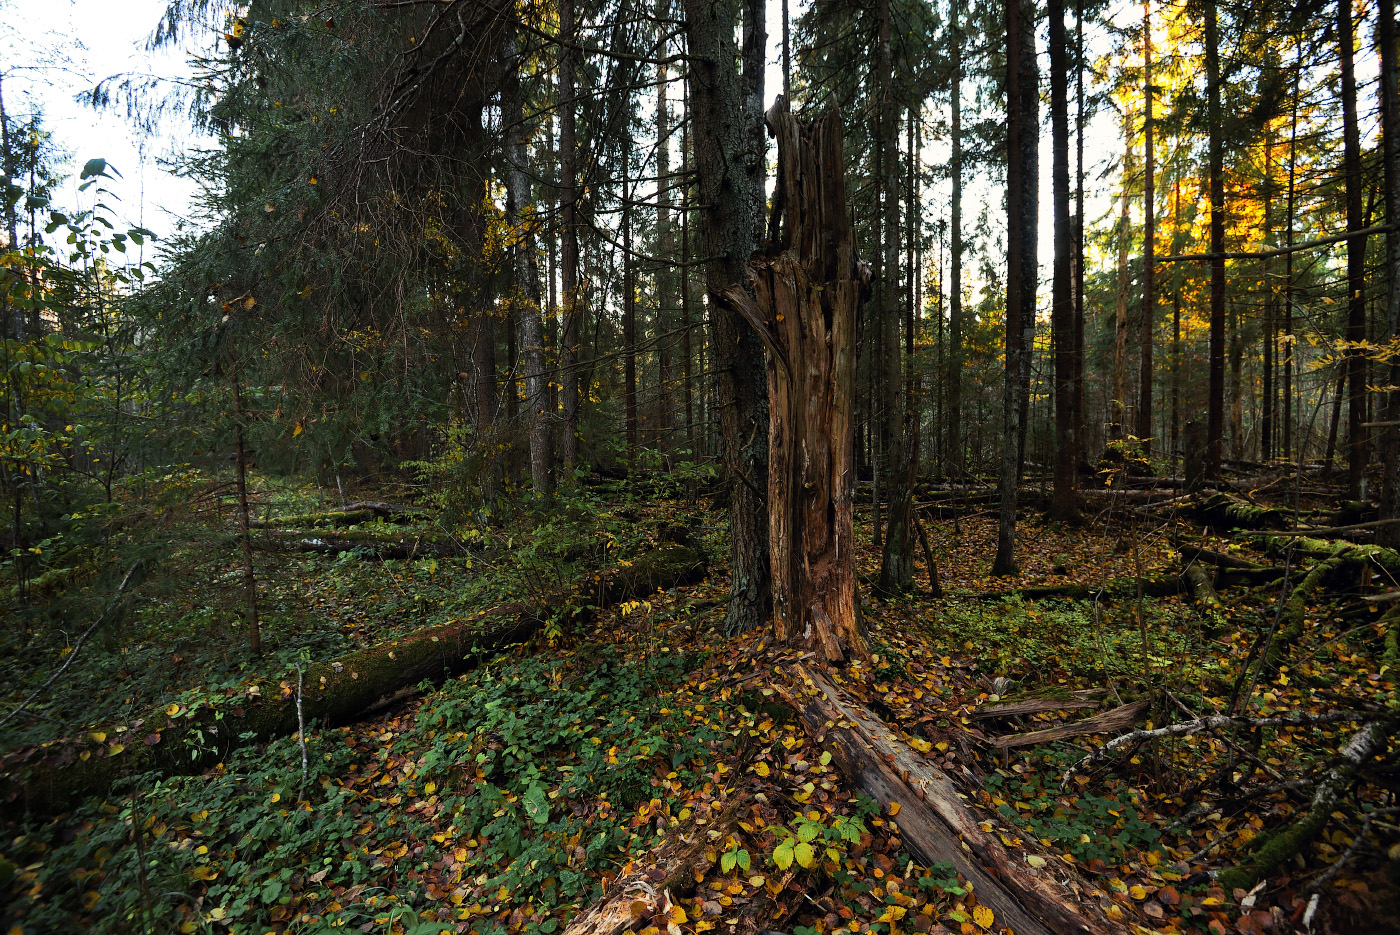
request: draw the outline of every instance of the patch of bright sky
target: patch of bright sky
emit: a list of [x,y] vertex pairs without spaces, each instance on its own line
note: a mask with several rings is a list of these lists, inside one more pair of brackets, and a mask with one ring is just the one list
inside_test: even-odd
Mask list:
[[0,0],[0,56],[7,113],[20,120],[39,109],[57,145],[66,155],[61,167],[66,178],[54,201],[59,208],[89,207],[90,193],[78,193],[78,175],[88,159],[103,158],[123,176],[105,185],[118,200],[107,199],[122,224],[145,226],[164,240],[183,225],[189,225],[198,185],[173,174],[163,164],[172,156],[205,142],[181,119],[167,119],[154,136],[142,136],[122,110],[98,111],[74,99],[102,79],[122,73],[148,74],[177,82],[193,74],[184,49],[146,50],[147,41],[165,9],[165,0]]

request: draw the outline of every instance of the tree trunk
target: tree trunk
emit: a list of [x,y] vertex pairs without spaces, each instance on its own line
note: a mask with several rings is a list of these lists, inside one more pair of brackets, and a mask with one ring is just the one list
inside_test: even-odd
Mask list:
[[[1380,87],[1384,166],[1385,212],[1387,222],[1393,225],[1400,216],[1400,89],[1397,85],[1397,59],[1394,0],[1379,0],[1376,36],[1380,51]],[[1400,392],[1392,389],[1386,396],[1385,421],[1390,423],[1382,433],[1383,475],[1380,510],[1381,519],[1400,517],[1400,433],[1394,423],[1400,419]],[[1393,229],[1386,233],[1386,310],[1385,333],[1392,346],[1400,335],[1400,232]],[[1400,525],[1391,525],[1378,535],[1378,541],[1393,548],[1400,545]],[[1392,360],[1389,369],[1389,386],[1400,386],[1400,361]]]
[[[638,429],[636,349],[636,285],[634,279],[634,261],[632,253],[632,224],[630,203],[633,197],[631,186],[623,187],[623,205],[621,215],[623,246],[623,296],[622,331],[624,374],[623,398],[626,460],[629,473],[637,469]],[[629,160],[632,144],[629,138],[624,144]]]
[[768,249],[755,263],[757,304],[739,284],[728,287],[726,301],[740,308],[768,348],[769,442],[768,504],[774,623],[777,639],[814,650],[829,664],[868,657],[868,647],[857,609],[853,520],[854,480],[855,316],[869,273],[857,260],[847,206],[840,115],[831,110],[809,127],[800,127],[782,98],[768,114],[768,123],[778,141],[779,163]]
[[233,379],[235,477],[240,533],[240,545],[243,563],[243,577],[249,635],[249,649],[255,657],[261,655],[258,593],[250,532],[251,524],[246,481],[245,414],[239,377]]
[[[524,120],[518,62],[512,61],[503,87],[504,121],[507,132],[507,180],[512,210],[509,222],[519,233],[514,261],[519,332],[520,371],[525,383],[525,406],[531,477],[536,496],[547,497],[551,491],[551,417],[547,410],[548,390],[545,370],[544,333],[540,302],[539,271],[536,247],[536,219],[529,175],[527,171],[527,147],[530,131]],[[515,42],[507,58],[515,59]],[[513,386],[509,394],[514,398]]]
[[1210,253],[1214,255],[1211,261],[1209,338],[1209,386],[1207,432],[1207,470],[1211,477],[1219,477],[1223,448],[1225,381],[1225,285],[1224,236],[1223,138],[1221,105],[1218,21],[1216,0],[1205,0],[1204,7],[1208,111],[1210,218]]
[[[671,130],[667,65],[657,65],[656,129],[657,133],[656,158],[657,192],[656,223],[657,254],[661,261],[655,269],[655,326],[658,361],[658,410],[656,430],[656,448],[663,453],[670,451],[674,426],[675,340],[672,336],[676,309],[671,202],[670,134]],[[657,58],[664,61],[669,51],[665,38],[668,27],[662,22],[668,15],[669,0],[656,0],[659,43]]]
[[[1268,291],[1264,308],[1262,378],[1263,405],[1261,415],[1261,460],[1268,461],[1272,459],[1274,451],[1276,413],[1275,398],[1275,351],[1276,339],[1275,330],[1277,290],[1271,261],[1265,261],[1265,280]],[[1265,247],[1272,247],[1274,218],[1273,211],[1273,131],[1268,129],[1265,144],[1265,169],[1263,182]]]
[[1048,5],[1052,136],[1052,184],[1054,248],[1051,324],[1054,353],[1054,397],[1057,444],[1055,456],[1051,515],[1060,520],[1071,520],[1076,514],[1075,492],[1077,469],[1077,447],[1074,429],[1073,398],[1073,249],[1069,202],[1068,104],[1067,93],[1067,55],[1063,0],[1050,0]]
[[1085,355],[1084,324],[1084,137],[1085,115],[1083,17],[1083,1],[1077,0],[1076,5],[1076,205],[1074,235],[1074,302],[1072,330],[1072,345],[1073,388],[1072,392],[1073,432],[1076,448],[1074,454],[1076,469],[1083,463],[1086,443],[1084,412],[1084,365]]
[[1129,193],[1133,162],[1132,138],[1130,122],[1125,114],[1124,127],[1125,149],[1120,198],[1120,215],[1118,223],[1117,286],[1115,306],[1113,403],[1111,415],[1111,434],[1114,439],[1123,439],[1126,430],[1127,388],[1127,309],[1130,278],[1128,258],[1130,234]]
[[559,0],[559,32],[565,41],[559,45],[558,79],[559,91],[561,172],[560,187],[560,272],[563,306],[563,324],[559,350],[559,382],[562,388],[562,422],[559,448],[562,468],[560,484],[572,490],[578,462],[578,423],[580,404],[579,363],[578,349],[580,340],[582,309],[579,293],[579,249],[577,231],[577,203],[578,199],[576,118],[575,51],[571,45],[575,32],[575,0]]
[[1038,273],[1035,260],[1035,157],[1038,128],[1038,91],[1035,86],[1033,15],[1021,5],[1022,0],[1007,0],[1005,7],[1007,31],[1007,72],[1008,242],[1005,352],[1006,356],[1000,510],[997,551],[991,572],[996,575],[1016,575],[1015,536],[1017,496],[1028,389],[1030,343],[1026,338],[1034,329],[1035,286]]
[[1152,436],[1153,332],[1155,317],[1154,269],[1155,263],[1155,187],[1151,17],[1149,0],[1143,2],[1143,36],[1145,119],[1144,161],[1145,165],[1144,202],[1143,286],[1140,329],[1139,405],[1137,415],[1137,433],[1144,455],[1150,453]]
[[[1360,499],[1367,456],[1365,420],[1366,394],[1364,341],[1366,336],[1365,273],[1366,236],[1347,238],[1347,271],[1348,293],[1346,338],[1347,342],[1348,406],[1348,492],[1351,499]],[[1338,36],[1341,70],[1345,188],[1347,231],[1355,231],[1364,228],[1362,200],[1361,154],[1357,116],[1356,83],[1354,67],[1354,31],[1352,19],[1352,0],[1338,0]]]
[[[744,323],[739,309],[723,295],[734,286],[746,290],[750,275],[747,265],[755,246],[755,223],[761,224],[761,164],[748,147],[756,134],[745,132],[745,103],[751,99],[761,104],[762,42],[757,62],[746,61],[745,70],[759,90],[741,97],[734,32],[739,0],[684,0],[691,63],[689,79],[695,163],[702,212],[706,279],[713,329],[711,365],[716,373],[716,402],[719,408],[725,468],[730,482],[730,539],[731,589],[725,629],[732,634],[767,621],[770,610],[767,510],[763,495],[768,485],[767,400],[763,346],[756,332]],[[763,4],[750,1],[760,15]]]
[[947,428],[946,444],[950,477],[957,479],[964,474],[964,450],[962,435],[963,308],[962,303],[962,198],[961,83],[963,78],[961,25],[959,20],[962,0],[952,0],[949,11],[952,52],[952,71],[950,95],[951,127],[949,174],[951,187],[950,218],[950,263],[948,352],[945,384],[947,395]]

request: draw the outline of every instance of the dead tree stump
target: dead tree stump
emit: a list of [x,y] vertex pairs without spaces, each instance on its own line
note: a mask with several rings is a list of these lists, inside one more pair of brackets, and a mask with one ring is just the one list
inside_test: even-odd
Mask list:
[[855,315],[870,272],[856,257],[844,179],[842,129],[838,111],[830,110],[808,125],[798,122],[781,96],[765,117],[778,145],[778,172],[766,251],[751,261],[755,299],[737,285],[726,294],[760,335],[770,351],[767,369],[770,406],[770,459],[768,493],[775,629],[778,639],[813,649],[829,664],[869,655],[856,607],[853,518],[854,473]]

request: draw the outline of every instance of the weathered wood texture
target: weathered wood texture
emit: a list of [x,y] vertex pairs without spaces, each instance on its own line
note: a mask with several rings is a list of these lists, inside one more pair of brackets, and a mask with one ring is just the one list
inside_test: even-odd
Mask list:
[[814,738],[821,737],[847,780],[882,803],[898,803],[897,827],[906,846],[921,863],[950,862],[971,885],[978,902],[994,911],[994,932],[1009,928],[1018,935],[1099,935],[1120,930],[1079,900],[1077,893],[1060,878],[1071,875],[1052,860],[1043,869],[1035,869],[981,829],[951,780],[895,736],[875,714],[844,697],[826,677],[799,664],[791,667],[800,689],[783,688],[784,699],[799,713],[805,728]]
[[751,261],[757,303],[736,286],[731,297],[770,350],[767,368],[770,413],[768,503],[775,628],[778,639],[818,651],[827,663],[868,656],[867,641],[857,613],[853,520],[854,464],[855,315],[868,274],[856,258],[846,199],[840,115],[833,109],[806,126],[798,122],[781,96],[767,114],[768,126],[778,140],[778,171],[766,253]]

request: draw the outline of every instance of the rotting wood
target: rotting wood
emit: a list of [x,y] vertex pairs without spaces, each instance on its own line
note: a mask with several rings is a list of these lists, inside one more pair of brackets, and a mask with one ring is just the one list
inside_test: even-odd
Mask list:
[[890,728],[869,710],[845,698],[825,676],[800,664],[789,667],[796,684],[776,686],[786,702],[797,711],[806,731],[818,742],[825,742],[846,780],[881,803],[898,805],[897,829],[914,858],[924,863],[950,862],[970,884],[978,902],[993,911],[993,930],[1009,928],[1019,935],[1096,935],[1120,930],[1080,901],[1076,891],[1056,877],[1057,860],[1038,870],[1012,856],[993,836],[982,831],[951,779],[894,736]]
[[992,747],[1003,750],[1069,739],[1076,737],[1107,733],[1132,727],[1151,705],[1149,700],[1140,700],[1079,720],[1036,731],[1000,736],[987,741]]
[[481,539],[475,543],[439,535],[382,533],[371,530],[347,530],[318,533],[267,530],[251,538],[252,547],[257,550],[283,553],[290,552],[333,554],[358,551],[382,559],[407,559],[425,557],[448,557],[462,555],[474,546],[480,548]]
[[[696,816],[685,834],[677,833],[665,843],[655,857],[642,866],[632,863],[609,885],[603,899],[577,916],[564,931],[564,935],[617,935],[645,924],[652,924],[653,918],[666,909],[669,903],[694,889],[696,872],[709,867],[705,852],[736,828],[744,798],[734,800],[717,816],[710,820]],[[659,927],[666,927],[664,918]]]
[[[304,717],[324,725],[352,723],[405,688],[468,671],[502,648],[524,641],[551,619],[566,628],[587,625],[597,609],[703,579],[706,566],[704,554],[684,546],[666,543],[631,562],[581,577],[579,585],[529,600],[499,606],[450,625],[423,628],[394,641],[309,667],[305,672]],[[159,709],[132,723],[122,750],[114,755],[111,746],[86,737],[15,750],[0,759],[0,820],[25,813],[42,818],[60,813],[87,796],[110,791],[118,777],[152,770],[191,774],[227,755],[247,731],[264,741],[298,729],[293,694],[282,692],[275,677],[250,687],[246,699],[220,706],[218,713],[208,706],[169,714]],[[203,735],[200,745],[190,743],[197,730]]]
[[1099,697],[1103,693],[1099,690],[1083,690],[1073,692],[1069,698],[1043,697],[983,705],[968,711],[966,716],[972,719],[981,719],[1018,716],[1040,713],[1074,710],[1084,708],[1098,708],[1101,702]]
[[751,260],[755,298],[735,283],[722,296],[745,317],[768,349],[769,442],[768,503],[774,627],[777,639],[819,651],[825,661],[836,663],[869,657],[867,640],[856,606],[855,540],[853,522],[856,311],[868,283],[868,269],[857,260],[846,195],[841,114],[834,108],[804,126],[789,111],[786,99],[780,95],[765,119],[777,141],[778,167],[766,249]]

